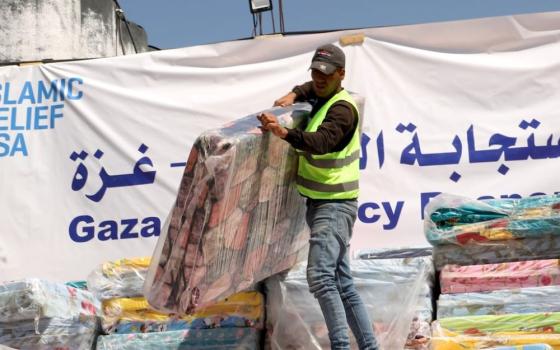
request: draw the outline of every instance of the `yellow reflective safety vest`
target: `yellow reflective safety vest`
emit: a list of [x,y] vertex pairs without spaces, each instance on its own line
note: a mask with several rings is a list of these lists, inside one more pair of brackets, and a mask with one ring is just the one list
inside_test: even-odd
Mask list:
[[[350,142],[343,150],[321,155],[316,155],[298,150],[298,171],[296,182],[298,191],[304,196],[314,199],[353,199],[358,197],[359,191],[359,168],[360,146],[360,132],[358,123]],[[343,89],[335,95],[320,108],[310,120],[305,130],[307,132],[315,132],[324,120],[329,109],[333,104],[341,100],[350,103],[358,114],[358,111],[356,104],[348,92]]]

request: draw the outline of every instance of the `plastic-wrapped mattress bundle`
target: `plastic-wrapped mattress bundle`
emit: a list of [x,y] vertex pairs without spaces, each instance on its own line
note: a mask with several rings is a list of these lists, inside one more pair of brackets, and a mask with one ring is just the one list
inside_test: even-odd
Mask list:
[[467,265],[471,265],[533,260],[546,259],[554,259],[560,257],[560,236],[542,236],[544,237],[526,238],[511,240],[484,242],[480,242],[463,245],[438,245],[433,248],[434,265],[439,272],[447,264]]
[[[174,207],[159,239],[146,284],[146,295],[150,304],[158,310],[183,314],[192,312],[242,290],[274,274],[289,268],[307,256],[308,230],[305,220],[305,203],[294,187],[297,164],[297,158],[293,149],[283,140],[261,131],[259,122],[254,114],[235,121],[220,129],[207,131],[198,137],[191,149]],[[277,116],[281,125],[297,126],[310,112],[310,104],[296,104],[285,108],[274,108],[269,111]],[[363,106],[363,99],[357,99],[359,106]]]
[[489,348],[485,349],[487,350],[551,350],[553,349],[550,345],[541,343],[539,344],[532,344],[517,346],[501,346]]
[[437,320],[432,323],[432,350],[476,350],[499,346],[512,345],[547,344],[556,350],[560,349],[560,333],[558,333],[559,318],[558,313],[536,313],[532,314],[520,314],[454,317]]
[[117,298],[103,302],[105,316],[104,328],[107,333],[142,333],[176,331],[190,329],[239,328],[248,327],[260,330],[264,329],[264,297],[259,291],[237,293],[213,305],[201,309],[193,315],[175,316],[151,310],[145,298]]
[[[378,340],[384,349],[403,349],[410,330],[411,321],[415,314],[416,308],[430,291],[426,289],[426,280],[431,268],[422,260],[414,260],[408,265],[402,263],[404,259],[388,259],[384,265],[372,260],[351,260],[351,268],[355,285],[372,319]],[[267,338],[266,347],[273,349],[330,349],[327,329],[318,303],[308,289],[306,278],[306,262],[297,265],[286,274],[275,275],[265,281],[267,293]],[[352,345],[355,350],[357,346],[352,336]]]
[[384,265],[398,263],[405,265],[415,264],[415,261],[420,260],[422,265],[426,265],[425,286],[421,290],[427,292],[418,299],[419,304],[415,306],[415,312],[410,327],[410,331],[406,340],[405,348],[421,350],[428,349],[431,335],[430,324],[433,318],[433,289],[435,281],[435,273],[432,260],[432,247],[420,247],[418,248],[410,247],[404,248],[380,249],[364,249],[356,252],[356,256],[360,259],[375,260],[377,264]]
[[260,349],[258,345],[259,343],[260,333],[257,329],[251,328],[220,328],[216,329],[194,329],[154,333],[116,334],[100,337],[97,344],[97,350],[135,350],[139,349],[148,350],[255,350]]
[[[441,294],[438,303],[439,325],[444,334],[449,333],[450,337],[441,336],[434,340],[435,344],[470,344],[468,337],[465,341],[465,336],[474,336],[483,337],[488,342],[505,339],[510,342],[505,344],[509,345],[516,344],[511,336],[526,335],[530,333],[537,335],[560,334],[560,312],[555,312],[554,301],[557,297],[559,278],[559,265],[557,259],[544,260],[513,262],[494,264],[461,266],[455,265],[446,265],[441,272],[440,277],[442,293],[459,293],[449,295]],[[532,341],[555,345],[547,340],[539,339]],[[548,298],[552,303],[545,303]],[[551,309],[546,307],[551,304]],[[553,336],[551,341],[556,341]]]
[[150,263],[152,257],[138,257],[136,258],[125,258],[114,261],[105,262],[99,266],[89,274],[87,284],[89,290],[100,300],[106,300],[114,298],[127,297],[137,297],[143,295],[143,287]]
[[[98,348],[105,349],[165,348],[226,349],[242,346],[248,349],[256,349],[259,343],[258,335],[264,327],[264,296],[256,291],[240,292],[188,316],[180,316],[159,312],[152,309],[145,298],[141,295],[142,287],[151,258],[133,258],[104,263],[91,273],[88,280],[89,287],[103,299],[103,330],[110,335],[98,337]],[[237,332],[224,330],[220,328],[252,328]],[[224,338],[218,341],[212,339],[220,337]],[[210,340],[207,344],[203,341]]]
[[491,292],[447,294],[441,294],[437,303],[437,319],[449,317],[505,314],[528,313],[560,312],[560,300],[557,295],[560,295],[560,286],[549,286],[545,287],[539,287],[521,288],[491,291]]
[[37,279],[26,279],[24,280],[0,284],[0,344],[16,348],[29,349],[58,349],[62,348],[77,349],[91,349],[98,332],[98,321],[101,314],[101,304],[91,293],[58,283],[50,282]]
[[560,265],[558,259],[550,259],[548,260],[541,260],[514,262],[495,264],[461,266],[457,265],[446,265],[441,272],[440,277],[441,293],[460,293],[489,291],[502,289],[558,285],[560,284]]
[[473,264],[554,258],[558,258],[560,250],[560,195],[539,196],[517,199],[477,200],[446,194],[442,194],[433,199],[426,208],[426,218],[424,222],[424,231],[427,239],[434,247],[435,266],[438,270],[446,264]]

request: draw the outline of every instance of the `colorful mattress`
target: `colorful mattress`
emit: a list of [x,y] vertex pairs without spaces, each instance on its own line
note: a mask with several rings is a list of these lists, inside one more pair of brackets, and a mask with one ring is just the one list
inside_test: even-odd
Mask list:
[[87,284],[89,290],[100,300],[105,300],[113,298],[128,297],[135,297],[143,295],[143,285],[150,265],[151,257],[142,257],[138,258],[124,258],[119,260],[103,263],[89,274]]
[[[519,348],[524,349],[528,349],[522,346],[542,346],[545,344],[555,350],[560,350],[560,334],[550,333],[535,333],[530,331],[526,332],[521,331],[517,332],[503,332],[499,334],[485,335],[470,335],[462,334],[445,329],[440,325],[439,321],[434,321],[432,325],[432,350],[475,350],[493,348],[504,346],[509,346],[515,349]],[[472,333],[476,332],[475,328]]]
[[[431,318],[431,299],[426,296],[431,295],[431,290],[426,282],[430,268],[424,264],[422,259],[412,261],[411,265],[406,265],[406,259],[397,259],[392,264],[385,260],[386,271],[377,260],[351,260],[351,267],[355,285],[367,308],[374,325],[381,348],[403,348],[409,339],[410,332],[425,333],[425,338],[429,339],[430,330],[428,325]],[[267,294],[267,338],[266,347],[272,349],[326,349],[330,348],[326,326],[318,303],[308,289],[306,277],[306,262],[297,265],[285,275],[277,275],[265,280]]]
[[479,201],[453,195],[443,194],[434,198],[427,206],[424,224],[424,230],[427,240],[434,246],[445,244],[467,244],[471,242],[481,242],[496,241],[532,237],[555,236],[560,235],[560,195],[537,196],[518,199],[504,199]]
[[23,320],[34,320],[44,317],[66,317],[64,318],[95,316],[101,315],[101,304],[90,292],[61,284],[37,279],[26,279],[21,281],[7,282],[0,285],[0,323],[13,322]]
[[559,260],[555,259],[539,260],[480,265],[461,266],[455,265],[446,265],[442,270],[440,276],[441,293],[460,293],[490,291],[494,290],[516,288],[556,285],[560,285],[560,269]]
[[161,313],[151,310],[145,298],[121,298],[108,300],[103,302],[105,317],[103,327],[107,333],[141,333],[195,329],[204,329],[228,327],[252,327],[258,329],[264,328],[264,296],[257,291],[237,293],[213,305],[201,309],[195,314],[179,317]]
[[552,350],[551,346],[547,344],[528,344],[530,345],[509,346],[501,346],[485,349],[488,350]]
[[510,240],[475,243],[464,245],[456,245],[452,244],[435,246],[433,253],[435,267],[439,271],[446,265],[450,264],[463,265],[473,265],[519,261],[536,260],[555,259],[560,258],[560,236],[545,236],[537,238],[529,238]]
[[560,312],[560,286],[548,286],[546,287],[535,287],[503,290],[499,290],[490,292],[476,293],[441,294],[437,303],[437,312],[438,318],[467,316],[508,314],[527,313]]
[[148,350],[260,350],[260,331],[253,328],[219,328],[217,329],[195,329],[179,331],[173,331],[153,333],[117,334],[105,336],[100,336],[97,341],[97,350],[135,350],[139,349]]
[[60,318],[42,318],[38,320],[29,320],[17,321],[6,323],[0,323],[0,344],[18,349],[57,350],[63,349],[82,350],[91,350],[98,332],[98,323],[96,318],[91,317],[69,318]]
[[443,329],[460,334],[469,335],[478,335],[482,336],[496,334],[512,332],[554,333],[560,333],[560,313],[533,313],[529,314],[486,315],[482,316],[451,317],[438,319],[440,325]]
[[[274,274],[289,268],[307,256],[308,230],[305,220],[305,204],[294,185],[297,163],[294,150],[284,141],[268,133],[263,134],[255,114],[238,120],[220,129],[208,131],[197,138],[191,150],[172,212],[159,240],[147,280],[146,296],[150,304],[157,310],[181,314],[190,313],[244,289]],[[286,108],[274,108],[269,111],[277,116],[280,123],[289,126],[298,125],[310,112],[310,104],[297,104]]]

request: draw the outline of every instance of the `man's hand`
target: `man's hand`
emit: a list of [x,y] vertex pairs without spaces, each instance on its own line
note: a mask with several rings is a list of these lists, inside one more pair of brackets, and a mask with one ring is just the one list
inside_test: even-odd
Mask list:
[[263,112],[263,113],[257,116],[257,118],[261,123],[261,129],[264,131],[271,131],[274,135],[283,139],[287,136],[288,130],[280,125],[276,117],[272,114],[267,112]]
[[273,106],[277,106],[284,107],[291,105],[295,102],[296,96],[297,95],[293,92],[291,92],[286,95],[280,98],[275,101]]

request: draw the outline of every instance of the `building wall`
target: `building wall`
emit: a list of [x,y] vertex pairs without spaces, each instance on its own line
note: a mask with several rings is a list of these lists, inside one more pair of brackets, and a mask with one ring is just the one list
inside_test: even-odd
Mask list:
[[[60,60],[105,57],[135,53],[133,45],[123,20],[116,12],[116,6],[113,0],[0,0],[0,63],[29,61]],[[130,27],[138,53],[148,51],[147,38],[146,34],[142,27],[129,22]]]

